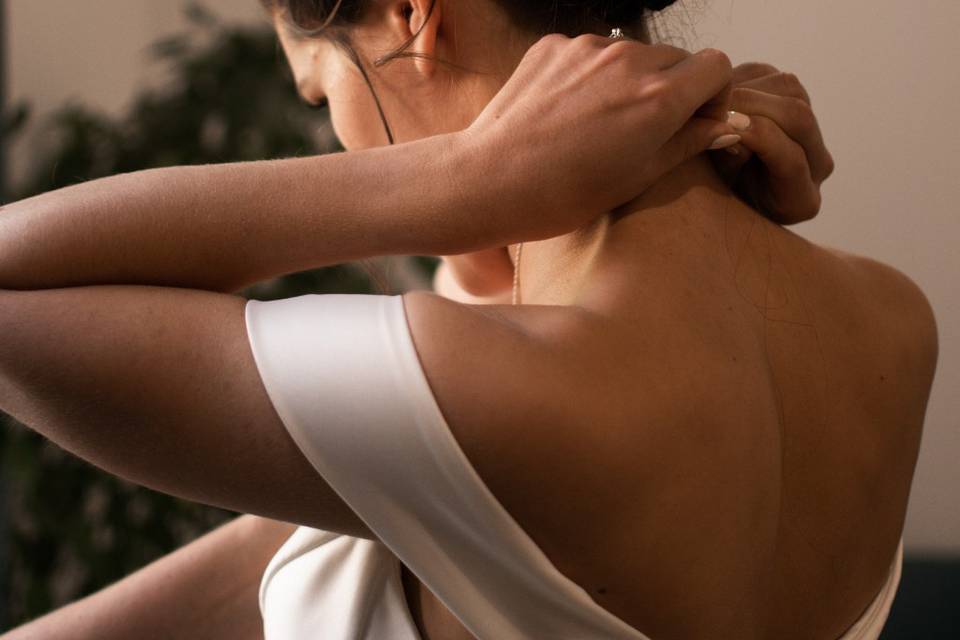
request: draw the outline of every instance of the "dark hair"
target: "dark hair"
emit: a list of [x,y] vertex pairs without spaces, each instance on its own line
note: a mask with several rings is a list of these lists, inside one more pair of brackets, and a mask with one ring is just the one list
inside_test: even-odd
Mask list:
[[[509,14],[521,28],[535,34],[562,33],[570,37],[612,25],[620,26],[624,30],[640,22],[645,12],[654,12],[662,10],[674,4],[677,0],[582,0],[578,1],[544,0],[492,0]],[[342,26],[361,21],[371,0],[259,0],[268,11],[282,10],[291,24],[304,32],[318,31],[328,26]],[[636,38],[641,34],[631,34]]]
[[[587,0],[562,2],[558,0],[492,0],[504,10],[520,28],[536,36],[559,33],[572,37],[585,33],[607,34],[612,26],[619,26],[627,36],[649,43],[649,34],[644,18],[648,13],[663,10],[677,0]],[[350,42],[346,28],[360,21],[371,0],[259,0],[268,12],[281,11],[283,18],[298,37],[326,37],[342,48],[361,73],[373,96],[390,144],[394,142],[392,132],[361,60]],[[424,25],[420,29],[392,51],[373,61],[375,68],[397,57],[424,57],[424,55],[405,51],[413,42]],[[427,13],[427,19],[432,13],[436,0],[432,0]]]

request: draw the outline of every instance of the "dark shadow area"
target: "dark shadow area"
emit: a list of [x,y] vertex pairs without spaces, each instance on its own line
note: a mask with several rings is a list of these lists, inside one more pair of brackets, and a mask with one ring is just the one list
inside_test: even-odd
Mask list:
[[881,640],[952,640],[960,638],[960,559],[919,558],[905,558],[900,587],[892,606],[890,616],[881,636]]

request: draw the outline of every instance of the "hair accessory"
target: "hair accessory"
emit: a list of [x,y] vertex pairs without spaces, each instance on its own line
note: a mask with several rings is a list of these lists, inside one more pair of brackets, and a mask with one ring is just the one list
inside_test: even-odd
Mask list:
[[625,39],[625,36],[621,28],[613,28],[608,38],[617,39]]

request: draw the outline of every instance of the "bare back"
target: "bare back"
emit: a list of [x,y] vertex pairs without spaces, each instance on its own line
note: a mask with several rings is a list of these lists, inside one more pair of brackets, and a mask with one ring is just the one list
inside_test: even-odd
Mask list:
[[[588,272],[527,289],[523,307],[458,305],[429,294],[408,298],[408,316],[416,341],[432,387],[455,436],[491,491],[557,567],[607,609],[652,638],[837,638],[857,619],[885,581],[901,534],[936,360],[936,330],[927,299],[910,280],[885,264],[816,246],[737,203],[715,220],[675,213],[622,219],[617,233],[605,234]],[[452,358],[439,335],[462,341],[465,330],[472,336]],[[447,614],[435,600],[428,606],[438,626]],[[420,585],[421,601],[432,596]]]

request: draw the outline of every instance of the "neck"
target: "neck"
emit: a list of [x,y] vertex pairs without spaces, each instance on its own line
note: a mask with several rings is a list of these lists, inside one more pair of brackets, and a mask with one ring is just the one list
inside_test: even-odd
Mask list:
[[[522,304],[572,305],[588,299],[593,302],[629,299],[641,275],[666,256],[671,260],[683,259],[678,254],[703,262],[705,255],[719,259],[723,256],[724,224],[730,211],[740,219],[761,217],[758,213],[740,201],[717,173],[707,154],[699,154],[665,175],[639,197],[573,232],[545,240],[523,243],[519,272],[519,297]],[[516,245],[509,248],[512,259],[516,259]]]

